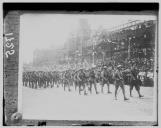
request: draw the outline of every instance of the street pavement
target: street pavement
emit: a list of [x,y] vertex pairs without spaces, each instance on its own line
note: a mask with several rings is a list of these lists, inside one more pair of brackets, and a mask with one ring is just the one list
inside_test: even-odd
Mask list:
[[[111,94],[103,93],[96,94],[93,88],[93,93],[88,95],[79,95],[78,90],[76,92],[73,87],[71,92],[67,91],[64,91],[62,87],[58,88],[57,87],[44,89],[33,89],[26,87],[22,87],[22,103],[23,119],[30,119],[53,120],[102,120],[107,121],[105,120],[124,121],[156,121],[156,100],[154,87],[141,87],[141,92],[144,96],[143,98],[139,98],[135,88],[133,90],[133,97],[129,97],[129,86],[125,86],[126,94],[129,99],[128,101],[124,101],[122,92],[121,87],[118,91],[118,98],[119,99],[115,100],[114,95],[114,85],[110,85],[111,90]],[[107,88],[105,86],[105,92],[107,92]],[[101,90],[98,84],[98,90]]]

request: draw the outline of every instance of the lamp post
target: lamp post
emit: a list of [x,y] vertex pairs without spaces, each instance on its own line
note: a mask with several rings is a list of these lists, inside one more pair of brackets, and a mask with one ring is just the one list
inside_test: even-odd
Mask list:
[[75,53],[75,60],[77,64],[78,62],[78,56],[79,52],[78,49]]
[[102,52],[103,61],[104,63],[105,58],[105,54],[103,50]]
[[108,41],[110,49],[110,58],[112,61],[112,46],[111,45],[112,43],[109,39]]
[[95,49],[95,45],[96,41],[94,39],[93,46],[92,59],[93,62],[92,63],[93,66],[95,66],[95,52],[96,54]]
[[133,38],[129,37],[129,41],[128,50],[128,59],[130,59],[130,58],[131,54],[130,56],[131,52],[131,39]]
[[93,59],[91,60],[93,60],[92,64],[94,67],[94,60],[95,62],[94,58],[95,60],[94,55],[94,51],[92,54]]

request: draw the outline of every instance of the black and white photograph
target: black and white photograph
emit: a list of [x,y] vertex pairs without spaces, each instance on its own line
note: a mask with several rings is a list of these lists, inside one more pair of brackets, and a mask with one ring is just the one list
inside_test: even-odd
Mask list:
[[[107,121],[140,122],[147,122],[146,125],[150,122],[155,125],[158,120],[158,76],[157,72],[158,64],[158,17],[154,13],[134,12],[136,13],[126,12],[122,13],[102,12],[97,12],[93,13],[85,12],[81,13],[77,12],[49,11],[25,11],[21,12],[15,11],[11,11],[6,15],[4,23],[4,40],[5,44],[4,57],[4,63],[11,63],[4,66],[5,74],[5,84],[14,86],[6,86],[4,94],[4,103],[10,107],[5,107],[4,111],[6,111],[5,120],[12,121],[19,118],[18,116],[24,120],[65,121]],[[18,65],[14,70],[7,68],[8,65],[13,66]],[[11,109],[12,107],[16,102],[16,109]],[[8,22],[11,18],[15,22]],[[13,23],[15,27],[8,27]],[[17,96],[16,100],[11,98]],[[13,43],[18,40],[18,44]],[[11,120],[6,118],[11,116]],[[8,74],[12,71],[12,75]],[[13,85],[17,84],[17,88]],[[19,18],[15,17],[17,14]],[[12,29],[17,31],[10,31]],[[15,58],[16,63],[13,62]]]
[[40,119],[63,120],[125,120],[151,121],[155,121],[156,113],[156,86],[154,86],[155,40],[156,42],[156,25],[157,21],[155,16],[137,15],[101,15],[79,14],[25,14],[20,17],[20,55],[22,62],[22,69],[20,73],[22,72],[22,99],[22,111],[24,119]]

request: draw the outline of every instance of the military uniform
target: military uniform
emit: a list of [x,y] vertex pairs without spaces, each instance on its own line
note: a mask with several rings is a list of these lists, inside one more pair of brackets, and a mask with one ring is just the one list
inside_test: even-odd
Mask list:
[[109,73],[106,66],[105,66],[102,71],[101,74],[101,86],[102,84],[101,89],[102,94],[103,93],[103,89],[105,84],[106,84],[108,89],[108,93],[112,93],[110,92],[110,88],[109,85],[110,87],[109,82],[109,76],[110,78]]
[[134,86],[135,88],[138,93],[139,97],[143,97],[140,93],[140,85],[142,84],[141,80],[137,78],[138,73],[137,69],[133,68],[131,69],[131,73],[132,77],[131,75],[130,89],[130,96],[132,96],[132,91]]
[[121,87],[123,93],[124,99],[124,100],[128,100],[125,95],[125,89],[124,84],[123,75],[120,69],[119,70],[120,66],[118,66],[118,69],[116,69],[114,77],[115,79],[115,99],[117,99],[117,92],[119,87]]
[[64,81],[65,79],[64,87],[64,91],[66,86],[68,87],[68,91],[71,91],[71,88],[70,88],[72,84],[71,79],[72,81],[72,75],[70,70],[67,70],[65,73],[65,77]]
[[84,72],[82,68],[78,73],[77,76],[79,89],[79,94],[81,94],[81,87],[83,87],[84,92],[85,96],[87,94],[86,91],[85,85],[86,77]]
[[96,85],[96,79],[94,70],[91,69],[90,73],[89,74],[89,79],[90,89],[89,87],[91,94],[92,92],[92,86],[93,84],[96,92],[97,95],[98,93]]

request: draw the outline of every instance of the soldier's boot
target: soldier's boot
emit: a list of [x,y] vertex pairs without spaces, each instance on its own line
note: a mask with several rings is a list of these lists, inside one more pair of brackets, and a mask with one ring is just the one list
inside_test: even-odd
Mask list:
[[[134,97],[132,95],[132,91],[134,86],[131,84],[130,85],[130,97]],[[137,90],[137,89],[136,88],[136,90]]]
[[56,81],[57,89],[59,87],[59,83],[57,82]]
[[124,97],[124,100],[130,100],[125,96],[125,92],[123,93]]
[[69,84],[68,86],[68,91],[70,92],[71,91],[70,86]]
[[91,84],[89,88],[90,94],[92,94],[92,86]]
[[124,100],[130,100],[128,98],[124,97]]
[[129,100],[125,95],[125,88],[123,84],[122,83],[121,88],[123,93],[124,99],[125,100]]
[[102,93],[104,93],[103,90],[104,85],[102,85],[101,90]]
[[87,86],[84,85],[84,95],[88,95],[87,90]]
[[27,87],[31,88],[31,83],[29,81],[29,86]]
[[118,87],[116,85],[115,90],[115,100],[117,100],[117,93]]
[[88,95],[89,94],[85,91],[84,90],[84,95]]
[[33,83],[31,83],[31,87],[33,90]]
[[108,93],[112,93],[110,90],[109,84],[108,86],[107,84],[108,88]]
[[95,90],[96,94],[100,94],[99,93],[96,87]]
[[47,89],[50,85],[49,82],[47,82]]
[[81,88],[79,84],[79,95],[81,95]]
[[96,94],[99,94],[98,90],[97,92],[97,87],[95,85],[95,90]]
[[144,97],[144,96],[140,94],[139,97],[139,98]]
[[123,94],[124,96],[124,100],[129,100],[125,95],[125,90]]
[[145,96],[141,95],[139,90],[136,92],[138,92],[139,98],[143,97]]
[[130,89],[130,97],[134,97],[132,95],[132,89]]
[[66,85],[64,85],[64,90],[65,92]]
[[52,83],[50,81],[49,86],[51,89],[52,87]]
[[33,86],[35,90],[36,88],[36,86],[34,82]]
[[26,84],[26,87],[28,87],[28,81]]
[[35,89],[37,89],[37,84],[35,84]]
[[31,87],[33,90],[33,83],[31,83]]

